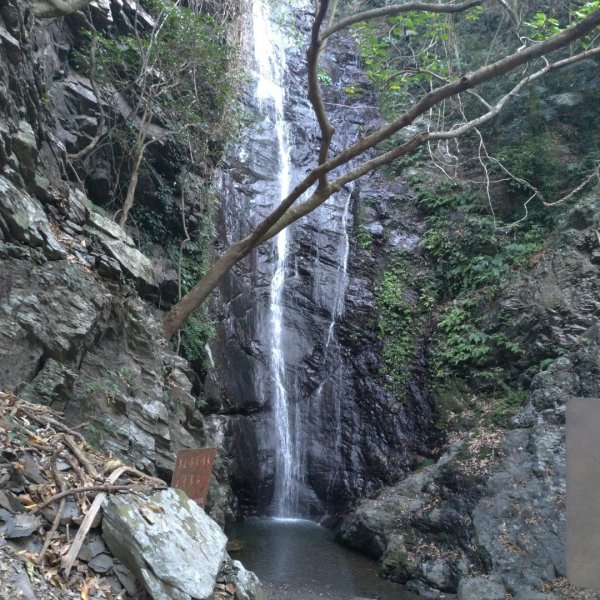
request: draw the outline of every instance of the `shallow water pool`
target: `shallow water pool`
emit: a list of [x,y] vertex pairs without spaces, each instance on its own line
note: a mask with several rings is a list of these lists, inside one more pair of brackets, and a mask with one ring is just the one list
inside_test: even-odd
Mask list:
[[236,525],[229,533],[230,539],[239,540],[243,546],[240,551],[231,553],[232,558],[241,560],[245,567],[255,572],[268,590],[272,600],[348,600],[356,598],[384,600],[415,600],[416,596],[406,591],[399,585],[377,577],[377,562],[335,543],[332,532],[310,521],[281,519],[250,519]]

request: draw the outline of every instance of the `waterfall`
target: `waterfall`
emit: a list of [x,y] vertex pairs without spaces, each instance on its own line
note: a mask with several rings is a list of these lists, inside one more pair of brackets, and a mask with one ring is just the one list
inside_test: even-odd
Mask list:
[[340,255],[340,262],[338,266],[339,275],[337,280],[336,291],[331,313],[331,320],[327,337],[326,347],[329,347],[333,339],[335,327],[339,317],[343,316],[344,310],[344,299],[348,281],[348,264],[350,249],[350,240],[348,232],[348,219],[350,212],[352,196],[352,188],[345,201],[340,227],[342,240],[342,245]]
[[[329,306],[330,320],[323,332],[325,339],[321,384],[312,399],[302,397],[298,373],[293,377],[287,372],[289,335],[286,329],[284,309],[284,291],[298,282],[296,261],[290,277],[286,278],[291,240],[288,230],[283,230],[274,240],[274,262],[269,291],[268,317],[264,323],[261,338],[268,349],[269,388],[266,393],[271,397],[276,448],[275,453],[274,490],[271,511],[276,517],[297,517],[307,515],[307,506],[300,506],[306,498],[305,468],[310,437],[314,432],[307,431],[306,407],[301,405],[310,401],[330,403],[327,418],[322,418],[317,428],[329,430],[330,446],[327,451],[330,467],[328,496],[332,496],[342,460],[341,453],[342,432],[341,379],[340,365],[342,360],[341,347],[337,339],[336,325],[344,313],[344,300],[348,279],[348,264],[350,249],[348,225],[351,214],[351,190],[337,194],[331,201],[332,208],[320,213],[326,215],[338,243],[333,288],[326,301]],[[273,128],[279,170],[277,179],[278,189],[272,192],[271,207],[285,197],[291,188],[294,169],[290,155],[289,135],[284,113],[285,104],[286,38],[271,21],[266,0],[253,0],[254,55],[257,69],[255,97],[261,113]],[[324,415],[322,407],[315,410],[314,414]],[[325,385],[328,394],[322,394]]]
[[[275,479],[274,510],[276,516],[290,516],[297,511],[297,495],[295,483],[299,475],[299,462],[293,436],[286,382],[284,347],[283,291],[285,283],[288,242],[288,232],[285,228],[275,237],[276,261],[270,287],[269,321],[270,351],[270,371],[273,389],[273,411],[278,447]],[[256,97],[262,109],[271,111],[276,136],[279,165],[278,183],[279,189],[274,204],[286,197],[291,187],[290,151],[284,115],[284,81],[286,69],[286,60],[282,37],[271,25],[267,7],[262,0],[253,0],[253,25],[255,58],[257,69]]]
[[[380,371],[381,361],[375,341],[376,306],[371,269],[377,268],[377,260],[359,252],[357,261],[351,260],[354,213],[372,220],[390,212],[398,223],[417,223],[413,209],[397,207],[390,198],[407,193],[401,185],[389,190],[390,183],[368,177],[359,190],[346,187],[313,212],[235,265],[218,288],[216,338],[211,344],[215,367],[207,376],[205,387],[207,400],[216,406],[227,423],[231,483],[243,514],[317,518],[347,508],[356,496],[367,494],[399,472],[407,442],[418,448],[424,436],[419,413],[409,404],[399,408]],[[306,92],[306,58],[302,47],[310,34],[312,4],[306,0],[278,3],[268,0],[251,0],[252,37],[248,40],[248,54],[254,65],[253,79],[248,88],[247,109],[256,115],[223,160],[219,189],[221,201],[217,227],[226,244],[246,236],[315,165],[320,132]],[[323,68],[331,72],[332,82],[321,89],[336,132],[331,149],[335,153],[355,142],[366,124],[377,118],[373,98],[357,100],[344,95],[345,86],[364,77],[353,58],[353,40],[336,35],[323,56]],[[387,251],[378,244],[373,252]],[[355,208],[355,200],[366,200]]]

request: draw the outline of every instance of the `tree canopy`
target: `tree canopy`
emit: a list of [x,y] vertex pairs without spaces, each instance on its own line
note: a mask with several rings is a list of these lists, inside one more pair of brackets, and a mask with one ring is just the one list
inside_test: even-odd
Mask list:
[[[354,25],[384,19],[393,25],[393,19],[406,15],[422,29],[439,26],[436,16],[461,13],[467,15],[481,10],[484,0],[468,0],[457,3],[441,3],[411,2],[370,9],[343,17],[336,21],[332,17],[329,0],[317,2],[306,55],[308,68],[307,93],[322,134],[319,147],[315,149],[315,166],[250,234],[234,243],[213,263],[204,276],[164,317],[165,336],[169,338],[181,327],[192,312],[203,303],[232,266],[252,252],[254,248],[274,237],[283,229],[317,208],[345,185],[433,141],[454,139],[490,122],[526,87],[548,74],[578,62],[596,57],[600,52],[597,28],[600,24],[600,2],[583,3],[574,11],[565,11],[564,22],[539,12],[526,24],[522,12],[503,0],[496,2],[514,23],[517,46],[514,51],[488,63],[462,70],[459,65],[451,72],[445,72],[432,66],[415,65],[412,71],[428,80],[428,86],[418,97],[408,96],[408,102],[400,103],[389,123],[336,154],[331,153],[331,144],[335,131],[329,120],[321,94],[318,72],[319,57],[329,37]],[[453,98],[461,98],[466,93],[476,99],[477,111],[470,115],[463,114],[461,119],[409,135],[389,149],[381,150],[382,145],[432,109]],[[487,83],[503,79],[505,84],[481,91]],[[374,149],[379,151],[374,158],[368,153]],[[412,30],[403,30],[402,35],[412,35]],[[374,43],[379,42],[375,32]]]

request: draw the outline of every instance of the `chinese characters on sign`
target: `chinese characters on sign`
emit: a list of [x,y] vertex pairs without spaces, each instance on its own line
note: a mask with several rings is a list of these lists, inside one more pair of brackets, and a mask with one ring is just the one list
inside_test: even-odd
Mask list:
[[208,491],[213,464],[216,453],[216,448],[204,448],[202,449],[188,449],[179,451],[176,461],[175,469],[171,485],[171,487],[179,489],[183,491],[201,507],[204,508]]

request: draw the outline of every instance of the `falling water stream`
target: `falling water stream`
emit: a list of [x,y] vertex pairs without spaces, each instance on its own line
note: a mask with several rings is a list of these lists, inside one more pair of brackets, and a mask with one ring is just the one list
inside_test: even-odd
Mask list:
[[[298,511],[298,500],[295,483],[299,477],[297,449],[292,430],[286,382],[284,347],[283,293],[286,275],[288,232],[285,228],[275,237],[276,261],[270,287],[269,324],[271,344],[270,349],[270,371],[273,388],[273,411],[278,445],[274,499],[274,515],[281,517],[295,516]],[[291,187],[290,149],[284,113],[286,60],[283,39],[270,22],[268,8],[262,0],[254,0],[253,5],[253,26],[255,59],[257,67],[256,97],[262,109],[271,111],[277,145],[279,168],[277,202],[286,197]]]
[[[338,325],[344,314],[350,251],[349,231],[352,217],[352,189],[346,189],[332,199],[330,211],[316,213],[317,224],[327,226],[328,238],[333,240],[335,264],[327,264],[329,278],[316,256],[314,288],[318,291],[322,275],[329,293],[318,294],[327,300],[319,305],[323,309],[322,332],[320,381],[310,396],[301,397],[303,387],[297,384],[298,373],[287,372],[297,340],[286,327],[287,310],[293,302],[290,292],[299,281],[298,256],[291,255],[296,235],[285,229],[273,240],[271,248],[273,259],[263,261],[268,279],[268,315],[260,319],[259,336],[265,349],[266,372],[258,378],[257,390],[271,400],[275,447],[273,499],[268,513],[275,518],[252,520],[237,524],[230,534],[242,540],[244,549],[239,557],[250,568],[255,570],[272,594],[271,598],[295,600],[329,599],[343,600],[360,595],[388,600],[412,597],[398,586],[377,577],[375,562],[333,543],[333,533],[305,519],[310,514],[305,502],[308,485],[306,472],[309,436],[305,431],[300,406],[309,407],[308,415],[319,415],[319,427],[327,428],[328,449],[322,462],[329,481],[324,506],[334,498],[342,471],[342,406],[339,390],[343,389],[341,368],[342,347],[338,339]],[[266,0],[252,0],[253,39],[256,70],[255,101],[267,132],[272,130],[272,143],[268,147],[269,156],[278,167],[264,193],[272,210],[287,195],[301,173],[291,156],[290,129],[286,120],[286,50],[290,43],[269,15],[273,4]],[[327,413],[321,413],[318,409],[323,402],[329,402]],[[298,0],[297,5],[310,6],[303,0]],[[240,161],[248,157],[241,149]]]

